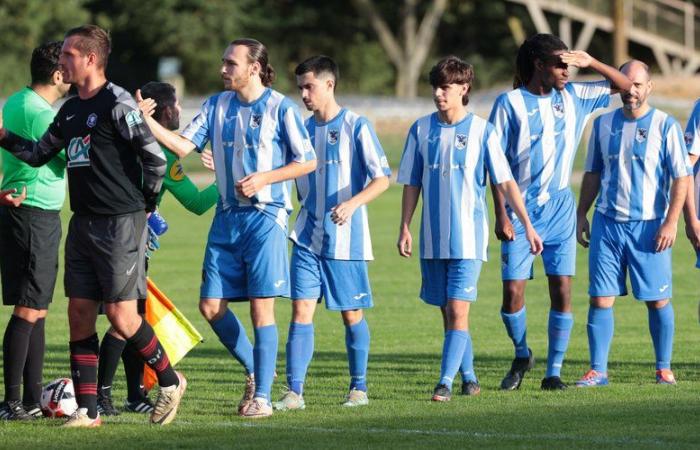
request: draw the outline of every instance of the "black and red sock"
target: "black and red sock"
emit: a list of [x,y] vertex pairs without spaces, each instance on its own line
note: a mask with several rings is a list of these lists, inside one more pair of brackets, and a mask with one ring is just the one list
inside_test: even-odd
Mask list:
[[168,357],[150,325],[143,319],[142,324],[134,335],[126,341],[136,348],[143,359],[148,366],[155,371],[160,386],[163,387],[178,385],[179,381],[178,377],[171,365]]
[[99,345],[97,333],[87,338],[77,341],[70,342],[71,366],[71,370],[78,406],[87,409],[87,413],[90,418],[97,418],[97,376]]

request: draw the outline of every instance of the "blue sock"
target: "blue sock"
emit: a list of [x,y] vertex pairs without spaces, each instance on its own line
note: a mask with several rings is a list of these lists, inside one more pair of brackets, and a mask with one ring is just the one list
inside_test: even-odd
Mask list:
[[472,341],[470,333],[466,330],[466,339],[465,348],[462,359],[461,364],[459,369],[462,377],[462,381],[465,382],[470,381],[477,382],[477,378],[474,371],[473,362],[473,354]]
[[370,343],[370,334],[368,325],[364,317],[361,321],[351,326],[346,326],[346,347],[348,355],[350,376],[351,378],[350,389],[355,389],[363,391],[367,391],[366,380],[366,376]]
[[571,313],[561,312],[554,310],[550,310],[549,315],[548,330],[549,344],[546,377],[560,376],[561,369],[569,341],[572,325],[573,327],[573,317]]
[[278,334],[276,324],[255,328],[255,343],[253,351],[255,364],[255,370],[256,390],[253,396],[270,400],[271,389],[274,376],[278,346]]
[[445,334],[442,355],[441,371],[439,384],[444,384],[451,390],[454,376],[462,362],[462,358],[465,352],[468,336],[468,332],[460,330],[448,330]]
[[287,383],[290,389],[297,394],[301,395],[303,392],[303,387],[308,367],[312,358],[314,347],[314,327],[312,323],[306,324],[290,322],[288,340],[286,346]]
[[243,326],[239,319],[235,316],[231,310],[227,310],[222,318],[214,322],[210,322],[210,326],[230,353],[243,365],[247,374],[252,374],[254,370],[253,348],[250,342]]
[[588,314],[588,321],[587,326],[591,364],[592,369],[605,374],[607,370],[608,356],[613,335],[614,329],[614,321],[613,308],[601,308],[590,306]]
[[648,308],[649,328],[653,341],[656,359],[656,369],[670,369],[671,362],[674,332],[674,310],[670,301],[667,305],[659,309]]
[[528,358],[529,356],[528,347],[526,339],[526,309],[524,306],[521,310],[511,314],[506,313],[501,309],[501,317],[509,335],[515,347],[515,356],[518,358]]

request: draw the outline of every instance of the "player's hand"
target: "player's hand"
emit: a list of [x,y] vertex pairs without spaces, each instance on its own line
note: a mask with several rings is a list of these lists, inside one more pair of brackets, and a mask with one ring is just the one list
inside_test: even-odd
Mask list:
[[590,225],[588,220],[585,214],[583,215],[577,215],[576,233],[576,237],[579,244],[583,246],[584,248],[588,248],[590,244]]
[[525,236],[528,241],[530,245],[530,250],[532,255],[538,255],[542,253],[543,249],[543,243],[540,237],[531,225],[525,230]]
[[696,250],[700,250],[700,220],[694,220],[688,224],[686,221],[685,231],[687,237],[693,246]]
[[407,258],[411,256],[412,252],[412,237],[410,231],[407,227],[402,227],[397,244],[399,255]]
[[513,241],[515,238],[515,234],[514,229],[512,223],[506,215],[505,217],[499,218],[496,219],[495,228],[495,233],[498,240],[505,241]]
[[208,149],[205,149],[201,154],[201,161],[203,166],[208,169],[212,171],[215,171],[215,165],[212,152]]
[[660,227],[657,232],[655,239],[656,245],[656,252],[661,252],[668,249],[672,247],[673,243],[675,242],[677,231],[677,224],[675,223],[664,222]]
[[251,198],[261,190],[268,184],[267,179],[265,173],[260,172],[256,172],[245,177],[239,180],[236,184],[236,188],[244,197]]
[[0,204],[6,206],[19,207],[26,198],[26,186],[23,186],[22,193],[18,196],[12,196],[17,192],[15,188],[0,191]]
[[335,225],[345,225],[352,216],[357,207],[351,201],[347,201],[337,205],[331,209],[331,219]]
[[578,50],[571,51],[565,52],[560,55],[561,61],[566,64],[574,66],[580,68],[584,68],[589,67],[592,63],[594,59],[589,54],[584,51]]
[[150,98],[144,99],[142,96],[140,89],[137,89],[135,95],[135,99],[137,102],[139,108],[145,117],[149,117],[153,115],[155,111],[157,104],[154,99]]

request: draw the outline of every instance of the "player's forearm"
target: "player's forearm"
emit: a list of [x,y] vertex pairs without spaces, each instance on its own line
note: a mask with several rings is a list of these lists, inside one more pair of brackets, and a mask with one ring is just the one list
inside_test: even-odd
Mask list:
[[[697,212],[695,202],[695,184],[692,178],[688,184],[687,193],[683,209],[684,219],[687,225],[691,223],[698,220],[697,216]],[[690,154],[689,157],[691,164],[692,168],[698,160],[698,155],[694,155]]]
[[491,188],[494,204],[494,211],[496,219],[500,221],[508,218],[508,217],[505,205],[505,199],[498,186],[492,183]]
[[51,160],[60,150],[60,148],[54,148],[48,144],[49,137],[42,138],[39,142],[25,139],[3,128],[4,137],[0,138],[0,145],[14,156],[33,167],[38,167],[42,166]]
[[187,210],[197,215],[201,215],[215,205],[218,199],[218,192],[216,184],[212,184],[200,191],[197,186],[193,183],[189,177],[185,177],[182,181],[176,182],[172,187],[170,183],[166,185],[169,191],[171,191],[178,202]]
[[361,191],[349,200],[356,208],[369,203],[383,193],[389,186],[390,182],[388,176],[380,176],[382,177],[375,178]]
[[585,172],[582,183],[577,210],[577,216],[585,216],[590,209],[597,195],[600,188],[600,182],[601,178],[599,172]]
[[621,72],[615,68],[604,63],[594,58],[593,59],[589,67],[610,81],[613,89],[624,92],[629,91],[632,86],[631,80]]
[[527,228],[532,226],[523,201],[522,196],[517,185],[514,180],[510,180],[496,185],[492,185],[501,197],[505,199],[522,224]]
[[314,171],[316,168],[317,161],[314,159],[303,162],[292,162],[280,168],[265,172],[265,177],[267,184],[271,184],[294,179]]
[[143,172],[142,191],[146,205],[146,210],[151,211],[155,210],[158,195],[162,187],[167,165],[166,159],[161,148],[154,142],[143,147],[142,158]]
[[195,145],[191,141],[164,127],[150,116],[144,116],[147,123],[152,133],[158,142],[174,153],[180,158],[184,157],[195,149]]
[[671,186],[670,203],[665,222],[671,224],[677,225],[680,214],[686,201],[688,188],[688,184],[690,181],[690,176],[685,176],[674,179]]
[[402,200],[401,218],[400,229],[408,229],[412,220],[413,215],[415,211],[420,193],[421,188],[416,186],[405,185],[403,189]]

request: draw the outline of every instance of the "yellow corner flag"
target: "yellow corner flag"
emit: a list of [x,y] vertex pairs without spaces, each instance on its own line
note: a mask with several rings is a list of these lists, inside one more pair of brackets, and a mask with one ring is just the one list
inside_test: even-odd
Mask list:
[[[146,320],[153,328],[170,361],[173,366],[178,362],[193,348],[199,343],[203,341],[203,337],[188,320],[158,288],[149,277],[147,281]],[[157,376],[147,365],[144,371],[144,386],[148,391],[157,384]]]

